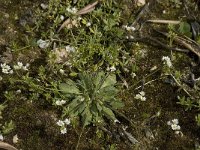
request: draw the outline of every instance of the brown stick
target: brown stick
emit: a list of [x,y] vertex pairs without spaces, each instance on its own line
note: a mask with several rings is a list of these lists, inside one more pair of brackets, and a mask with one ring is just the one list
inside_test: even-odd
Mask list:
[[1,149],[10,150],[18,150],[16,148],[9,144],[4,142],[0,142],[0,147]]

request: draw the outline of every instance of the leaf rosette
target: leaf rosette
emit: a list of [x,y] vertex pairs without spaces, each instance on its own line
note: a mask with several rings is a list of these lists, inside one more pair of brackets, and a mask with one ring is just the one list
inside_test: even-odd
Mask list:
[[64,109],[65,113],[66,114],[70,116],[72,118],[78,116],[80,116],[82,121],[83,126],[89,125],[91,123],[95,124],[101,122],[103,122],[105,117],[108,119],[115,121],[116,117],[113,111],[124,106],[124,105],[120,99],[116,98],[118,91],[116,87],[115,86],[117,81],[116,80],[116,75],[114,74],[106,74],[103,72],[100,72],[91,74],[85,73],[83,73],[79,74],[79,78],[76,82],[70,79],[69,79],[64,83],[59,84],[59,88],[61,92],[68,100],[68,102]]

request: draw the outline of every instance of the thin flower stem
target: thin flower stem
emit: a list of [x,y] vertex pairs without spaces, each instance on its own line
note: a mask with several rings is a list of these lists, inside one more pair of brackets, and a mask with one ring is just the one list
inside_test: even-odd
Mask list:
[[154,74],[159,71],[160,71],[161,67],[158,67],[156,70],[144,77],[140,80],[138,81],[133,85],[129,87],[131,89],[141,82]]
[[82,129],[81,133],[80,133],[76,147],[76,149],[74,150],[78,150],[78,145],[79,147],[80,140],[85,128],[85,125]]
[[147,85],[153,82],[164,78],[165,76],[166,75],[162,76],[159,78],[149,81],[138,87],[133,90],[136,90],[142,87],[143,86]]
[[184,92],[190,97],[192,97],[188,91],[184,88],[183,87],[171,73],[170,75],[174,80],[179,87],[181,87]]

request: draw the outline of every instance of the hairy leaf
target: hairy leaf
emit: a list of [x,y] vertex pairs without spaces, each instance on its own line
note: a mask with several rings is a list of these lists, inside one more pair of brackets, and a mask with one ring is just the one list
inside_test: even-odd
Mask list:
[[116,75],[114,74],[110,75],[105,79],[105,80],[102,86],[100,87],[103,88],[109,86],[113,86],[116,82]]
[[103,112],[104,114],[108,119],[115,120],[116,118],[112,110],[111,109],[104,106],[103,108]]
[[83,126],[86,126],[90,124],[92,120],[92,115],[88,107],[86,107],[86,108],[82,114],[82,118]]
[[117,101],[113,101],[109,104],[113,107],[112,108],[116,109],[124,107],[124,103],[119,100],[115,100]]
[[59,85],[59,89],[64,93],[67,94],[80,94],[80,92],[76,85],[72,80],[68,80],[67,83],[62,83]]

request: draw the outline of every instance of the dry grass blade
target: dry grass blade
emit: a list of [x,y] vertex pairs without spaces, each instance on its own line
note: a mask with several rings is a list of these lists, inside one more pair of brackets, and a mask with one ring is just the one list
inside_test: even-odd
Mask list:
[[[83,8],[78,11],[75,15],[83,15],[88,13],[94,10],[96,5],[98,4],[98,1],[94,1],[96,2],[89,4]],[[57,32],[61,32],[59,31],[61,30],[65,27],[66,27],[70,24],[71,20],[69,17],[67,20],[65,20],[58,30]]]
[[16,148],[9,144],[4,142],[0,142],[0,149],[11,150],[18,150]]
[[94,10],[96,5],[98,4],[98,1],[93,2],[95,3],[89,4],[80,10],[75,14],[80,15],[86,14]]
[[181,21],[171,20],[147,20],[147,22],[154,23],[167,24],[179,24],[180,22]]

